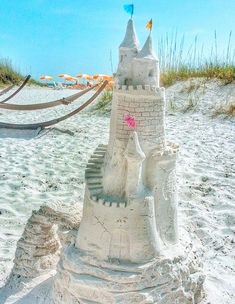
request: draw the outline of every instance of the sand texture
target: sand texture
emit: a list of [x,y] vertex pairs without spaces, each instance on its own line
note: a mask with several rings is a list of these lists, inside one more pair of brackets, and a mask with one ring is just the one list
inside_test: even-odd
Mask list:
[[[234,119],[222,116],[211,117],[216,105],[220,102],[227,102],[235,99],[235,85],[222,86],[216,82],[202,82],[198,81],[193,88],[190,82],[180,82],[167,89],[168,104],[167,127],[168,140],[179,143],[181,148],[179,157],[178,172],[179,204],[180,210],[179,219],[180,225],[193,234],[199,237],[203,245],[203,252],[204,274],[206,275],[205,288],[207,295],[206,304],[230,304],[235,303],[235,258],[235,207],[234,203],[235,183],[235,128]],[[33,209],[37,209],[44,203],[62,202],[69,205],[83,202],[84,186],[84,169],[89,157],[98,144],[107,143],[109,128],[109,115],[103,115],[92,112],[86,111],[50,129],[41,132],[35,131],[18,131],[0,130],[0,275],[0,284],[3,285],[12,268],[16,245],[22,234],[27,220],[31,215]],[[4,110],[0,110],[0,121],[9,122],[28,122],[48,120],[70,111],[87,98],[83,97],[72,105],[34,112],[16,112]],[[45,102],[75,93],[69,90],[57,91],[46,89],[35,89],[30,88],[22,91],[10,102],[19,103]],[[34,303],[31,298],[19,300],[20,295],[8,302],[0,296],[0,303]],[[38,290],[42,304],[50,286],[45,282]],[[191,100],[198,100],[190,108]]]

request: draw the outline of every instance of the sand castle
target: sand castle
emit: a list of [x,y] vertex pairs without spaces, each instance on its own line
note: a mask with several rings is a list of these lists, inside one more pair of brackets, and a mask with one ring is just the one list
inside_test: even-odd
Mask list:
[[[178,236],[177,209],[177,203],[175,171],[178,148],[177,144],[165,142],[165,101],[164,88],[159,88],[159,62],[153,50],[151,34],[148,38],[142,50],[140,50],[132,19],[128,23],[125,37],[119,48],[119,63],[113,95],[109,142],[107,146],[99,145],[87,164],[85,179],[86,185],[83,214],[75,244],[70,246],[62,253],[54,283],[53,298],[56,303],[170,303],[197,303],[201,300],[203,276],[197,268],[196,257],[186,239],[183,245]],[[137,122],[137,128],[133,130],[123,123],[123,118],[126,113],[134,116]]]
[[[80,227],[76,231],[74,239],[58,253],[58,240],[49,242],[53,245],[55,260],[50,263],[50,271],[59,258],[55,276],[51,279],[52,285],[48,303],[60,304],[91,303],[110,304],[114,303],[169,304],[177,303],[184,304],[200,303],[203,295],[203,286],[204,276],[200,267],[199,250],[188,233],[182,228],[178,228],[176,165],[179,145],[166,142],[165,129],[165,94],[159,83],[159,62],[154,52],[151,34],[142,49],[140,49],[132,18],[128,22],[125,38],[119,48],[119,62],[113,94],[109,141],[107,145],[99,145],[88,162],[85,173],[85,192],[83,212]],[[122,121],[127,114],[135,118],[137,124],[136,128],[131,128]],[[51,239],[56,240],[55,230],[47,234]],[[18,257],[17,274],[21,273]],[[45,223],[48,229],[53,229],[52,224]]]

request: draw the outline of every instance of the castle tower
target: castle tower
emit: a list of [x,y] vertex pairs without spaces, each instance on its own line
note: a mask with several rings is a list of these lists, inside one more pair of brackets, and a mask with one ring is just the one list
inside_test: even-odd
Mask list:
[[[152,47],[152,38],[149,36],[142,50],[138,53],[138,44],[133,24],[133,20],[129,20],[126,35],[120,47],[120,58],[113,95],[110,125],[110,133],[108,145],[99,145],[88,162],[85,174],[85,192],[83,214],[75,243],[64,250],[57,268],[57,273],[54,280],[53,295],[54,304],[80,303],[115,304],[119,303],[132,304],[171,304],[176,303],[187,304],[200,302],[203,278],[198,270],[197,259],[186,232],[179,242],[178,233],[176,183],[175,174],[178,146],[172,143],[167,143],[165,137],[165,89],[159,87],[159,71],[158,62]],[[124,117],[128,114],[137,122],[134,130],[124,123]]]
[[134,58],[133,63],[133,84],[136,85],[146,85],[155,86],[159,87],[159,78],[160,74],[159,69],[159,61],[154,52],[151,34],[150,34],[147,39],[144,46],[143,47],[136,57]]
[[[123,118],[125,114],[129,114],[135,117],[137,124],[137,131],[140,144],[146,156],[146,159],[143,165],[143,180],[147,187],[147,177],[144,172],[149,158],[148,156],[152,149],[164,149],[165,145],[165,88],[159,88],[159,63],[152,46],[152,39],[150,35],[141,51],[133,58],[127,72],[123,68],[122,73],[118,72],[116,76],[116,83],[120,83],[114,87],[110,125],[110,133],[108,146],[103,171],[104,172],[103,183],[104,193],[124,197],[126,173],[126,161],[124,153],[131,130],[123,122]],[[124,78],[130,78],[130,70],[131,72],[131,83],[137,85],[120,85]],[[113,183],[109,176],[116,176],[116,183]],[[131,39],[133,47],[133,39]]]
[[122,85],[131,85],[132,83],[132,65],[133,59],[137,56],[139,48],[139,43],[137,35],[135,30],[134,25],[133,19],[130,19],[128,22],[125,36],[123,42],[120,44],[119,49],[119,63],[116,76],[116,80],[117,84]]

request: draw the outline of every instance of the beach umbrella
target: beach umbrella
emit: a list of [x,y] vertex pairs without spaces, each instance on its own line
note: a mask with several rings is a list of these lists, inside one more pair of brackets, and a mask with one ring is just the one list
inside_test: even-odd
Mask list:
[[103,80],[112,81],[113,81],[113,77],[108,75],[107,75],[103,77]]
[[84,74],[78,74],[77,77],[83,79],[88,80],[86,81],[90,81],[89,82],[94,80],[92,75]]
[[52,80],[54,78],[52,76],[46,75],[42,75],[41,77],[40,75],[40,80],[46,81],[46,82],[48,86],[48,81]]
[[43,76],[40,76],[40,80],[47,80],[45,81],[50,80],[54,79],[53,78],[52,76],[45,75],[41,75]]
[[95,79],[102,78],[103,76],[107,76],[103,74],[97,74],[92,77]]
[[70,81],[78,81],[78,78],[71,76],[67,77],[64,77],[65,80]]
[[94,75],[93,78],[96,79],[104,80],[111,81],[113,80],[113,77],[109,75],[101,74],[96,74],[98,75]]
[[72,77],[71,75],[67,74],[61,74],[59,75],[57,76],[61,78]]
[[66,81],[77,81],[78,79],[68,74],[62,74],[58,75],[58,77],[62,78]]
[[88,80],[92,80],[93,78],[93,76],[86,74],[78,74],[77,77],[79,78],[83,78]]

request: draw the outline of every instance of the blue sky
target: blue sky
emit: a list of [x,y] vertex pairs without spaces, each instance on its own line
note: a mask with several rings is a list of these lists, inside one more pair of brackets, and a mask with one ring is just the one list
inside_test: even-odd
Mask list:
[[[79,73],[111,73],[110,60],[110,49],[112,53],[114,69],[117,65],[117,48],[123,38],[128,17],[123,9],[123,5],[132,2],[117,0],[82,0],[0,0],[0,58],[10,58],[15,66],[25,74],[30,73],[37,79],[41,74],[54,75],[65,73],[75,75]],[[177,30],[179,36],[185,34],[186,43],[190,44],[198,33],[199,40],[207,46],[213,41],[214,30],[217,31],[219,44],[218,48],[222,50],[227,43],[229,31],[235,29],[235,0],[135,0],[135,23],[141,45],[143,44],[148,34],[145,25],[148,19],[153,18],[155,24],[153,34],[155,40],[165,34]],[[233,33],[232,40],[233,48],[235,45],[235,33]]]

